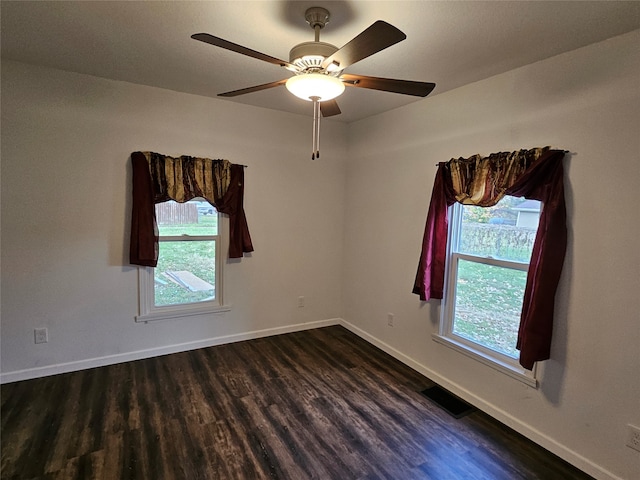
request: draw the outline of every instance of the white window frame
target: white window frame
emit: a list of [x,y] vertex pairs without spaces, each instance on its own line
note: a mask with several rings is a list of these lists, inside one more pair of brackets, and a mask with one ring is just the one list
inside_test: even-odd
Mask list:
[[537,382],[535,374],[536,366],[530,371],[519,365],[518,360],[472,341],[453,332],[453,325],[458,266],[459,259],[513,269],[528,271],[529,264],[498,259],[491,257],[481,257],[457,252],[460,242],[460,232],[462,223],[463,205],[456,202],[449,209],[448,213],[449,219],[444,294],[440,316],[439,332],[431,337],[437,342],[453,349],[481,363],[497,370],[532,387],[537,388]]
[[231,306],[223,304],[223,268],[222,253],[223,247],[221,239],[223,231],[227,230],[228,219],[216,211],[218,228],[217,235],[195,236],[191,235],[173,236],[160,236],[158,241],[215,241],[215,299],[206,301],[173,305],[155,306],[155,290],[154,267],[146,267],[140,266],[138,270],[139,290],[139,314],[135,318],[136,322],[147,323],[151,321],[166,320],[202,315],[223,313],[231,310]]

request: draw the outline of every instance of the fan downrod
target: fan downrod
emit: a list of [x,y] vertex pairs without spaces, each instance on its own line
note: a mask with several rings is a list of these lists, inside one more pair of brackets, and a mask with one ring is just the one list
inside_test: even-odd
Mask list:
[[294,46],[290,51],[290,63],[295,65],[301,70],[296,74],[305,73],[310,73],[322,70],[322,62],[338,50],[336,46],[324,42],[320,42],[320,31],[329,21],[330,15],[328,10],[322,7],[311,7],[305,11],[305,18],[308,24],[314,29],[315,35],[314,41],[304,42]]

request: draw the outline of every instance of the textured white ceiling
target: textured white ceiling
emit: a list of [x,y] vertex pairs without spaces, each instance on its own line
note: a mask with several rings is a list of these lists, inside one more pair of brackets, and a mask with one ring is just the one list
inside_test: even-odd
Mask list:
[[[437,84],[433,95],[617,35],[640,28],[640,2],[636,1],[328,1],[71,1],[39,2],[2,0],[0,4],[2,57],[102,77],[213,97],[220,93],[286,78],[291,74],[282,68],[193,40],[190,34],[205,32],[287,61],[290,48],[296,44],[313,40],[313,32],[304,19],[304,11],[310,6],[323,6],[331,12],[331,21],[321,33],[321,40],[340,47],[377,20],[385,20],[405,32],[407,39],[348,68],[347,73],[432,82]],[[343,114],[329,120],[351,122],[419,100],[414,97],[349,87],[338,100]],[[290,95],[283,86],[224,100],[307,115],[311,115],[311,105]]]

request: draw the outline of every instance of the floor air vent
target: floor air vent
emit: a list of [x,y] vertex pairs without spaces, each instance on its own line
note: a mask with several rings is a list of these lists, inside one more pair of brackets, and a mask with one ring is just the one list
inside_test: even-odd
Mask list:
[[438,385],[435,385],[420,392],[455,418],[458,419],[476,410],[474,407]]

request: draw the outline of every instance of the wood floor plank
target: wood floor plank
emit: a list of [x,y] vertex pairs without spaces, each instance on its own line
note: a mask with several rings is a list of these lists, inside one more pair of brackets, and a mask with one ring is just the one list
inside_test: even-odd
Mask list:
[[546,480],[589,479],[590,477],[479,411],[456,421],[419,392],[434,383],[342,327],[336,326],[253,340],[6,385],[1,388],[1,478],[10,480],[215,479],[225,480],[290,479],[350,480],[503,479]]

